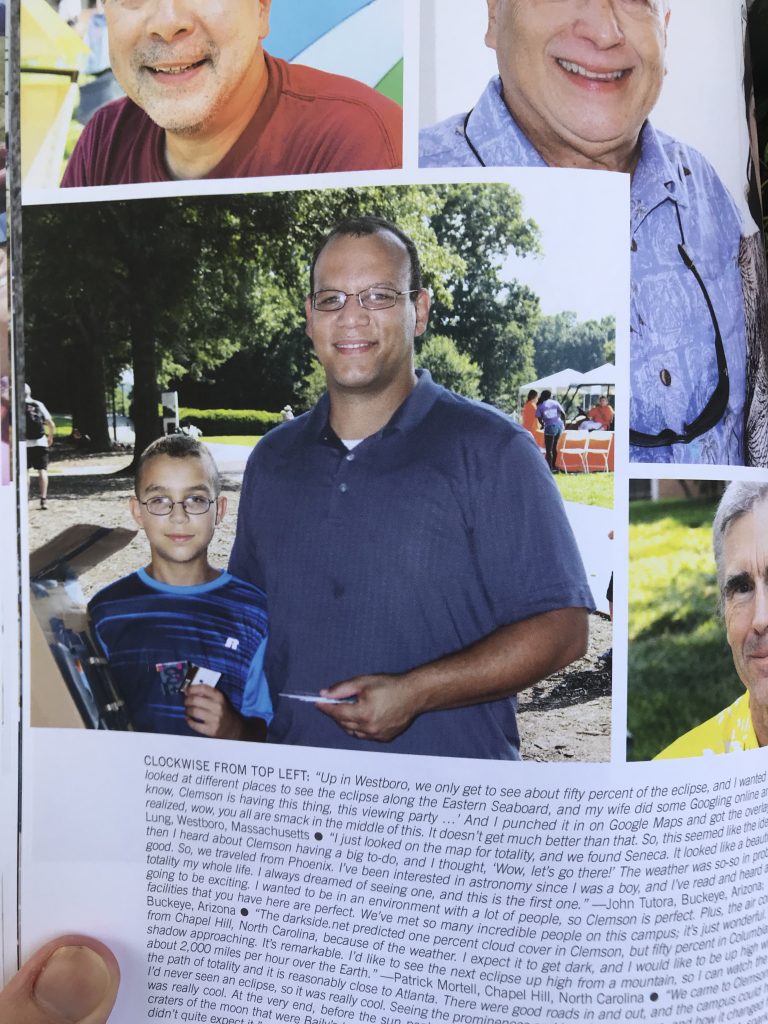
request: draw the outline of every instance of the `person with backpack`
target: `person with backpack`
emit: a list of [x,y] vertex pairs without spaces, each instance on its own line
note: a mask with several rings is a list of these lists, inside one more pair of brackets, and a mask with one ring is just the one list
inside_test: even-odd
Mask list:
[[49,455],[47,450],[52,446],[55,432],[55,425],[50,413],[43,403],[32,398],[31,387],[25,383],[25,443],[27,450],[27,468],[38,473],[40,510],[47,510],[48,470]]

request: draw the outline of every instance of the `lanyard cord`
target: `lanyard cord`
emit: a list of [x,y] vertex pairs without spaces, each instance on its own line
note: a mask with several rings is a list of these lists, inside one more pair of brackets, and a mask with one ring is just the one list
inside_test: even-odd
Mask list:
[[468,122],[475,108],[472,108],[465,116],[463,124],[463,132],[465,140],[471,151],[482,168],[487,166],[468,134]]
[[677,247],[684,264],[694,277],[706,303],[714,331],[714,339],[719,381],[699,415],[689,423],[684,424],[682,434],[667,428],[655,434],[649,434],[629,428],[629,443],[639,447],[652,448],[679,443],[687,444],[714,427],[722,418],[728,406],[729,394],[729,376],[726,356],[716,314],[706,286],[693,260],[687,252],[681,218],[677,203],[674,203],[681,240]]

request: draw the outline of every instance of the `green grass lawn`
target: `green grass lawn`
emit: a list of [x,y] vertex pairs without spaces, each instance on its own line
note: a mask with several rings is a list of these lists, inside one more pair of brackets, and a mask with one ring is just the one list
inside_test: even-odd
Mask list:
[[717,584],[711,545],[711,527],[716,501],[661,501],[657,502],[633,502],[630,506],[629,545],[630,570],[629,589],[629,641],[628,726],[633,737],[632,760],[647,760],[681,734],[720,711],[744,691],[734,669],[723,626],[717,614]]
[[614,473],[610,473],[570,474],[559,473],[555,477],[555,481],[564,500],[573,502],[610,508],[614,506]]
[[69,437],[72,430],[72,417],[70,416],[51,413],[55,426],[55,438]]

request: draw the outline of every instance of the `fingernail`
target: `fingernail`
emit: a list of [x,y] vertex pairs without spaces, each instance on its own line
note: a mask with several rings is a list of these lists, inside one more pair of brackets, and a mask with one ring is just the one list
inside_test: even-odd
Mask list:
[[110,973],[102,957],[87,946],[64,946],[57,949],[48,960],[38,978],[34,988],[34,999],[45,1012],[54,1015],[56,1020],[70,1024],[76,1024],[95,1010],[106,997],[111,981]]

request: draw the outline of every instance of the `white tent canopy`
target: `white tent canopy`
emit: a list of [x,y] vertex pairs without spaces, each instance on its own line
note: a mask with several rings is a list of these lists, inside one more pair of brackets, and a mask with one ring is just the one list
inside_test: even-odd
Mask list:
[[610,363],[606,363],[582,375],[580,380],[576,381],[572,381],[572,384],[580,386],[589,385],[616,385],[617,381],[616,367]]
[[522,392],[533,389],[540,391],[544,389],[555,390],[564,390],[573,387],[609,385],[607,386],[615,386],[617,379],[616,370],[614,364],[606,363],[585,373],[568,368],[527,384],[521,385],[518,391]]
[[559,389],[563,390],[571,386],[575,379],[579,378],[583,375],[578,371],[571,369],[564,369],[548,376],[524,385],[520,385],[519,390],[521,392],[533,389],[540,391],[544,389],[548,389],[553,391]]

